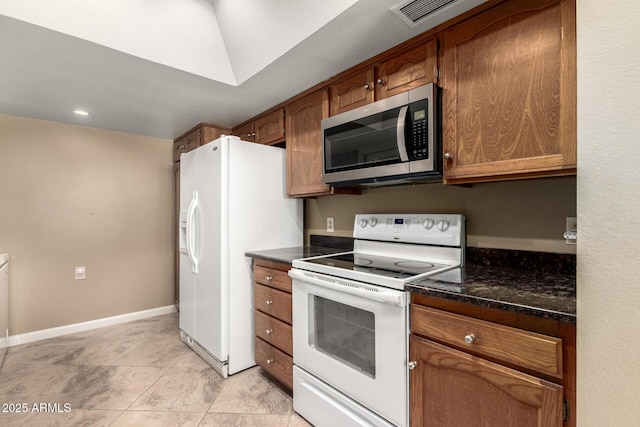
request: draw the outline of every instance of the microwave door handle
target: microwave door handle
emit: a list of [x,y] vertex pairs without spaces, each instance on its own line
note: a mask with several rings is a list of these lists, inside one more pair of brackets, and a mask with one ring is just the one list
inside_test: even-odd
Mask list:
[[405,162],[409,161],[409,160],[406,148],[405,134],[406,118],[408,106],[404,105],[406,106],[401,107],[398,116],[397,124],[396,128],[397,132],[397,146],[401,161]]

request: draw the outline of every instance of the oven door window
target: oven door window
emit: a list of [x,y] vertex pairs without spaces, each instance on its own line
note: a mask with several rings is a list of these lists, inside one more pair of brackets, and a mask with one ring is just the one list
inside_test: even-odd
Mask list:
[[374,313],[315,295],[309,295],[310,317],[309,345],[328,356],[372,378],[376,377],[375,348],[375,317]]

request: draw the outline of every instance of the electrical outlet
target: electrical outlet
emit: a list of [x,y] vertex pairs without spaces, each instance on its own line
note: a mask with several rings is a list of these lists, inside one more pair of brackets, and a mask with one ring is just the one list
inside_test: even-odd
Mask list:
[[327,217],[327,224],[326,231],[329,232],[334,232],[335,230],[335,225],[334,227],[335,219],[334,217]]
[[75,268],[75,279],[78,280],[82,280],[86,278],[86,269],[84,266],[80,266]]
[[577,245],[577,217],[566,217],[566,224],[565,231],[564,235],[566,244],[569,245]]

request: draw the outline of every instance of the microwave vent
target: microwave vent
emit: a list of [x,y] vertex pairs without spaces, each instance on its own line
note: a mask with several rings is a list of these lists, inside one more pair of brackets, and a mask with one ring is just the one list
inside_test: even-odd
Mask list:
[[432,28],[488,0],[409,0],[392,7],[391,11],[397,15],[408,25],[413,27],[429,21],[429,28]]

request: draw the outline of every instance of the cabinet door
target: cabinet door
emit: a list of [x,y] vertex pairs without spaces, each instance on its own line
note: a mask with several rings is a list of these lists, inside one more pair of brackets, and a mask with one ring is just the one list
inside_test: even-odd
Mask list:
[[285,137],[284,114],[284,109],[279,109],[271,113],[265,115],[256,119],[254,123],[255,133],[255,142],[263,144],[272,144],[284,141]]
[[329,109],[328,89],[320,89],[286,106],[286,131],[287,139],[286,148],[287,170],[287,195],[292,196],[304,197],[326,194],[331,194],[331,187],[322,182],[322,145],[321,120],[328,117]]
[[174,162],[180,161],[180,154],[188,152],[200,146],[202,138],[202,129],[203,128],[199,127],[180,139],[175,141],[173,146],[174,150]]
[[487,181],[532,176],[544,176],[576,173],[576,125],[575,0],[525,0],[517,2],[505,2],[447,31],[444,36],[442,85],[443,89],[443,139],[445,158],[444,176],[447,182]]
[[229,129],[218,128],[213,126],[208,125],[204,125],[202,133],[202,144],[206,144],[219,138],[223,134],[227,135],[231,134]]
[[241,140],[251,142],[255,142],[254,122],[252,121],[240,127],[233,129],[231,133],[233,135],[240,137]]
[[412,335],[410,339],[410,360],[418,362],[410,375],[410,391],[411,425],[415,427],[432,426],[466,427],[485,426],[516,427],[559,427],[563,425],[562,408],[563,390],[561,386],[543,380],[442,345]]
[[428,83],[437,82],[438,64],[437,58],[438,42],[435,38],[425,43],[397,55],[380,63],[378,80],[376,81],[377,99],[383,99]]
[[330,85],[330,115],[333,116],[368,104],[374,102],[374,72],[373,68],[369,68],[350,75]]

